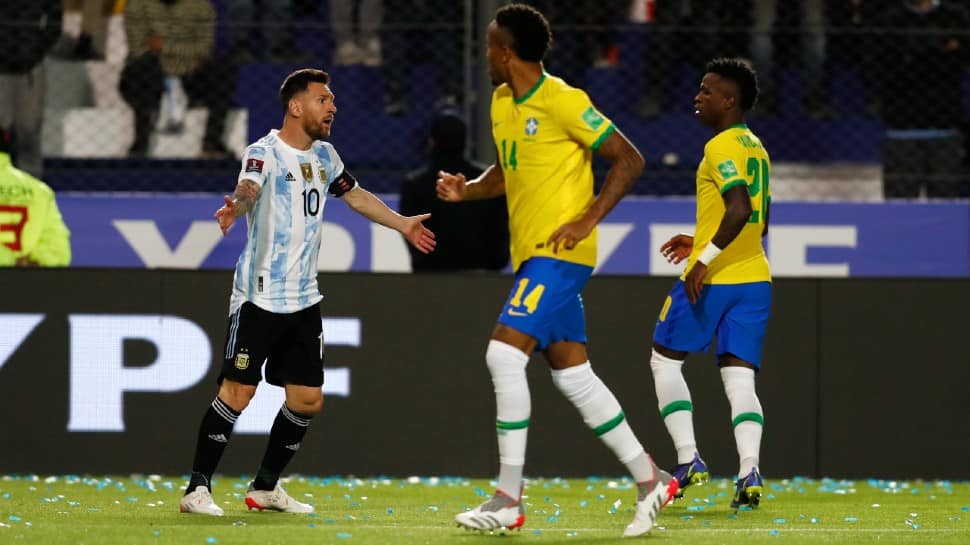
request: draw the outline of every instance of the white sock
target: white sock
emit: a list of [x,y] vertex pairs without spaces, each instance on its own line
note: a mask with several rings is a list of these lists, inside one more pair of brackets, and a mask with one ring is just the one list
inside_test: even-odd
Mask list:
[[678,464],[691,462],[697,450],[692,417],[693,408],[690,393],[682,372],[684,360],[677,360],[666,357],[653,349],[650,364],[654,379],[659,408],[665,424],[676,448]]
[[492,377],[496,398],[496,426],[500,459],[500,470],[497,488],[512,498],[519,499],[525,459],[528,428],[531,411],[531,402],[526,373],[526,365],[529,360],[529,356],[517,348],[497,340],[491,340],[486,351],[486,362]]
[[743,367],[732,366],[721,368],[721,374],[725,389],[731,408],[732,421],[739,457],[739,477],[745,476],[759,464],[760,449],[763,427],[763,411],[755,390],[755,375],[754,370]]
[[637,483],[654,479],[653,465],[642,446],[633,433],[617,400],[613,394],[593,371],[588,361],[580,365],[560,370],[552,370],[553,382],[577,408],[586,423],[616,455],[620,462],[626,466]]

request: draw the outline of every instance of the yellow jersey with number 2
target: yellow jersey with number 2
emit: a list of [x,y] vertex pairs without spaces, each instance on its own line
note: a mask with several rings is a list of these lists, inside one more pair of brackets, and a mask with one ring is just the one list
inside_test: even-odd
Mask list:
[[553,232],[562,224],[578,219],[591,205],[594,199],[593,187],[592,154],[615,129],[612,123],[595,108],[586,93],[565,83],[562,79],[543,73],[535,87],[516,100],[509,85],[503,84],[494,91],[491,106],[492,131],[497,151],[498,165],[503,171],[509,212],[511,253],[514,270],[531,257],[542,256],[594,267],[597,255],[596,230],[570,250],[561,249],[556,253],[545,243]]
[[731,126],[708,141],[704,149],[704,156],[699,165],[696,178],[697,194],[696,228],[693,248],[683,279],[707,244],[712,240],[726,211],[722,195],[728,190],[742,184],[746,186],[751,200],[752,214],[739,234],[711,263],[704,280],[704,284],[733,284],[771,281],[769,264],[762,245],[762,235],[770,200],[770,159],[760,140],[743,124]]

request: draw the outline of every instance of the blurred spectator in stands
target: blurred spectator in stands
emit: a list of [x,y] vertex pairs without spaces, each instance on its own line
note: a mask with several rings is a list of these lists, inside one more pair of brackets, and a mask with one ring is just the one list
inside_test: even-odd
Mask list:
[[79,34],[75,37],[65,33],[56,47],[55,55],[62,58],[73,60],[104,60],[107,29],[107,17],[113,10],[117,0],[63,0],[63,9],[66,20],[69,13],[76,13],[80,20]]
[[438,106],[458,106],[463,100],[461,89],[464,78],[463,68],[464,3],[451,0],[395,0],[385,5],[385,22],[381,32],[384,46],[385,112],[391,115],[402,115],[409,111],[408,91],[410,87],[408,80],[412,67],[421,63],[430,61],[437,69],[437,82],[439,90]]
[[[267,60],[267,52],[269,59],[278,62],[295,62],[307,57],[296,48],[294,34],[293,21],[297,8],[303,9],[302,3],[298,6],[296,0],[225,0],[226,12],[229,24],[230,55],[237,62],[246,62],[254,60]],[[268,51],[260,45],[266,42],[271,45]]]
[[416,272],[471,270],[501,270],[509,264],[509,250],[508,214],[505,196],[492,199],[454,203],[444,202],[437,197],[436,186],[439,171],[461,172],[472,178],[479,176],[485,167],[465,159],[466,124],[454,111],[446,110],[437,114],[431,122],[430,135],[426,143],[428,159],[424,167],[407,175],[402,185],[399,210],[402,215],[411,215],[415,211],[430,212],[431,216],[424,224],[438,235],[435,253],[424,254],[416,250],[411,251],[412,270]]
[[11,139],[8,131],[0,129],[0,266],[68,266],[71,258],[70,233],[64,223],[56,203],[54,193],[46,184],[27,173],[14,167],[9,154]]
[[834,77],[838,70],[847,69],[857,72],[862,77],[864,98],[867,112],[873,115],[877,107],[871,79],[873,75],[873,63],[864,55],[872,21],[882,3],[871,0],[806,0],[802,2],[776,2],[771,36],[772,54],[770,73],[761,101],[762,110],[773,111],[777,108],[775,98],[781,87],[783,72],[799,69],[803,90],[801,108],[804,113],[815,118],[826,119],[833,117],[831,100]]
[[[751,27],[753,20],[753,0],[734,0],[722,2],[718,0],[659,0],[655,2],[654,18],[649,27],[647,38],[647,58],[644,64],[646,88],[639,109],[640,116],[654,118],[660,113],[671,90],[678,80],[681,68],[687,66],[699,72],[710,57],[731,57],[750,58]],[[691,104],[684,104],[683,109],[689,108]]]
[[0,126],[10,128],[16,143],[12,155],[22,169],[36,176],[42,176],[41,130],[46,90],[46,80],[42,60],[59,39],[61,32],[61,0],[2,0],[0,4],[0,23],[3,27],[0,37],[0,120]]
[[[330,0],[330,20],[335,41],[334,65],[350,65],[363,64],[369,66],[379,66],[382,61],[381,54],[382,50],[379,32],[382,19],[383,0]],[[404,2],[404,0],[392,0],[392,2]]]
[[121,76],[120,90],[123,97],[133,109],[135,122],[135,138],[129,150],[129,155],[138,156],[147,155],[150,134],[158,113],[166,78],[178,78],[192,104],[200,103],[206,106],[208,113],[203,141],[202,158],[218,158],[230,156],[222,141],[228,107],[235,90],[236,66],[229,58],[216,58],[214,48],[215,26],[215,12],[209,0],[127,0],[125,12],[125,25],[128,39],[129,55]]
[[924,187],[928,197],[957,197],[960,191],[964,145],[961,130],[966,119],[963,102],[962,79],[970,53],[970,43],[967,33],[970,28],[970,16],[964,7],[948,0],[892,0],[884,7],[875,22],[875,35],[878,39],[872,45],[878,62],[879,86],[881,92],[881,110],[887,128],[883,160],[883,189],[886,198],[917,198]]
[[556,74],[572,85],[585,85],[585,75],[589,67],[607,68],[616,66],[619,60],[619,50],[617,44],[617,25],[626,20],[630,5],[629,0],[522,0],[547,15],[556,37],[552,47],[544,62]]

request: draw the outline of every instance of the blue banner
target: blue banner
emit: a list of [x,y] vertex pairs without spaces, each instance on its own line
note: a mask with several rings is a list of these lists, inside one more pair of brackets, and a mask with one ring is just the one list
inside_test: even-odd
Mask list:
[[[778,203],[772,205],[770,232],[765,242],[775,277],[970,277],[970,205],[963,203]],[[58,196],[58,203],[72,235],[73,265],[86,267],[180,268],[185,269],[233,269],[246,237],[242,220],[223,238],[212,215],[222,202],[222,195],[96,195],[66,194]],[[630,197],[621,202],[600,226],[598,274],[677,275],[681,268],[669,265],[660,255],[657,248],[675,233],[693,231],[695,209],[693,199],[658,199]],[[333,198],[325,206],[324,240],[320,261],[321,271],[407,272],[411,269],[405,243],[400,234],[372,223]],[[397,197],[384,196],[389,206],[396,209]]]

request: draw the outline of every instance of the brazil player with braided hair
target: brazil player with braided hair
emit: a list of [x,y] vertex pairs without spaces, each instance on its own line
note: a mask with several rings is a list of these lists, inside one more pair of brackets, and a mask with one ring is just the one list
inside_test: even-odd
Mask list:
[[674,265],[687,260],[685,272],[665,300],[654,330],[651,364],[660,411],[677,452],[678,464],[672,470],[681,490],[708,478],[708,469],[697,450],[693,427],[693,403],[681,370],[688,352],[706,352],[716,336],[718,365],[730,406],[740,466],[732,506],[758,506],[764,484],[758,467],[764,414],[755,389],[755,375],[759,368],[771,301],[771,271],[761,242],[768,230],[770,198],[770,157],[758,137],[748,128],[743,117],[756,103],[758,88],[756,73],[745,60],[720,58],[709,62],[694,101],[696,117],[716,133],[706,144],[697,173],[696,234],[678,234],[662,245],[659,251]]
[[[614,453],[638,484],[637,511],[623,535],[634,536],[647,533],[678,482],[656,466],[633,432],[617,399],[591,368],[587,353],[584,311],[580,293],[596,266],[598,224],[627,192],[642,172],[644,160],[638,150],[592,103],[585,92],[544,71],[542,60],[553,39],[546,18],[534,8],[519,3],[500,7],[487,30],[487,65],[495,88],[491,104],[491,120],[498,161],[472,181],[460,173],[439,173],[438,197],[453,202],[506,195],[509,211],[511,250],[516,279],[489,341],[485,357],[494,385],[500,470],[496,494],[477,508],[456,515],[459,526],[486,531],[501,528],[520,528],[526,519],[521,499],[527,435],[530,426],[531,402],[525,367],[535,349],[541,351],[550,365],[553,382],[578,409],[586,423]],[[594,195],[591,162],[595,152],[611,164],[599,195]]]

